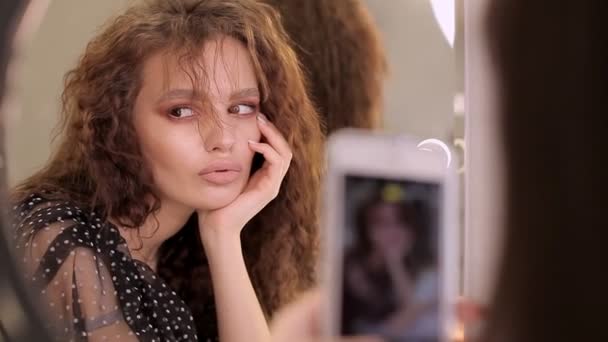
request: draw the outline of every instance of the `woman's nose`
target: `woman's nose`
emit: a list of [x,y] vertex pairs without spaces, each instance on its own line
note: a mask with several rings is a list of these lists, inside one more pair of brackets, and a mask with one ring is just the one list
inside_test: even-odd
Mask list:
[[234,126],[230,124],[226,118],[217,118],[208,124],[208,128],[203,135],[203,141],[207,152],[230,152],[235,142]]

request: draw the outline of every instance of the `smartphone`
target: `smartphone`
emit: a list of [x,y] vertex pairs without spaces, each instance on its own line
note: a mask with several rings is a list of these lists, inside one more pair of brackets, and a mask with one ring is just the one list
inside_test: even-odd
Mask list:
[[328,167],[324,182],[323,221],[324,239],[322,264],[325,293],[325,333],[327,337],[371,335],[379,337],[386,341],[421,342],[447,342],[455,327],[454,308],[458,292],[458,250],[457,183],[456,160],[445,144],[439,148],[419,148],[419,140],[407,136],[379,134],[361,130],[347,129],[336,133],[328,140],[327,157]]

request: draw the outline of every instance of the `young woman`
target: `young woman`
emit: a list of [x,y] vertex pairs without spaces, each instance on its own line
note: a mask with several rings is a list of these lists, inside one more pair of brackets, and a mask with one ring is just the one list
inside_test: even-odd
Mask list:
[[13,193],[17,247],[22,255],[27,277],[40,288],[54,330],[60,339],[89,340],[119,339],[151,341],[180,340],[265,341],[270,337],[265,318],[314,281],[318,197],[322,138],[317,115],[306,94],[302,73],[273,9],[254,0],[158,0],[136,5],[109,23],[87,47],[76,68],[68,73],[63,98],[63,115],[60,145],[45,167],[17,187]]

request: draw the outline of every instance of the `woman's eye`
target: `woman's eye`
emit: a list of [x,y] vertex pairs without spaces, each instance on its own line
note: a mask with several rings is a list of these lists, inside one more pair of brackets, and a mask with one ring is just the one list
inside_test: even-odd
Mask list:
[[230,114],[234,114],[243,115],[255,113],[257,110],[257,106],[253,105],[241,104],[240,105],[236,105],[229,107],[228,111]]
[[188,107],[176,107],[172,109],[171,109],[169,113],[172,117],[179,118],[184,118],[194,116],[195,114],[193,109]]

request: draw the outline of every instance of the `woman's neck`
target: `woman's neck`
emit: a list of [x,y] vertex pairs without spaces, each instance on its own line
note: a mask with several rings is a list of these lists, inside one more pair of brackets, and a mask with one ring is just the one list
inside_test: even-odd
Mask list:
[[156,271],[159,251],[162,244],[178,232],[185,224],[195,210],[173,202],[161,200],[161,205],[159,210],[147,217],[144,223],[138,229],[126,228],[119,224],[118,225],[120,233],[127,243],[127,246],[132,257],[147,264],[151,268]]

